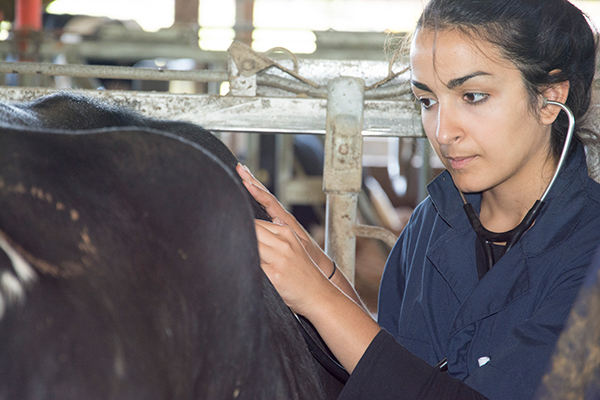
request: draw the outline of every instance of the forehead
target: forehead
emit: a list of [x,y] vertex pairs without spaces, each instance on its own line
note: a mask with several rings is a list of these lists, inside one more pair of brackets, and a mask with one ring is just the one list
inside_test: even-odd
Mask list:
[[410,62],[413,79],[419,80],[434,74],[438,79],[445,81],[477,71],[482,71],[494,75],[501,75],[509,70],[513,72],[517,69],[515,65],[504,57],[496,45],[475,36],[468,35],[460,31],[448,29],[439,31],[435,31],[428,29],[419,29],[413,37],[410,54]]

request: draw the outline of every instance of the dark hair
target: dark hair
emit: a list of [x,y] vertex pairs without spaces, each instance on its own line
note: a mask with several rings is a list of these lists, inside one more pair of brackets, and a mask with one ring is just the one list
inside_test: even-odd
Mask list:
[[[592,85],[595,72],[597,41],[590,21],[581,11],[567,0],[431,0],[420,17],[416,27],[438,31],[448,29],[456,29],[468,35],[485,40],[498,46],[504,56],[516,65],[521,72],[528,92],[533,113],[539,112],[539,94],[549,85],[566,81],[570,83],[569,95],[566,104],[574,113],[576,120],[576,133],[580,132],[587,111],[591,104]],[[551,145],[552,153],[557,159],[560,154],[568,127],[568,117],[561,112],[552,127]],[[550,74],[554,69],[559,72]]]

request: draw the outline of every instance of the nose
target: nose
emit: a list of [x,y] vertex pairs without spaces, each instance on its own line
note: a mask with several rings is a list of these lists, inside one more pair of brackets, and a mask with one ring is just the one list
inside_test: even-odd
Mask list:
[[438,108],[436,136],[436,141],[442,146],[457,143],[462,137],[464,132],[463,132],[458,113],[450,107],[442,107],[441,104]]

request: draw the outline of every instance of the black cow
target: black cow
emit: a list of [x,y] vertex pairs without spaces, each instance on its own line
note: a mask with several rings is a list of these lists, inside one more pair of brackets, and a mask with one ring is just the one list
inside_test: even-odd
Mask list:
[[[182,121],[164,120],[146,117],[125,107],[120,107],[72,92],[64,91],[41,97],[28,102],[7,104],[0,102],[0,116],[5,123],[24,127],[66,130],[87,130],[117,127],[129,127],[144,128],[166,132],[191,141],[206,149],[233,171],[238,162],[237,158],[221,141],[208,131],[198,125]],[[269,216],[261,205],[251,199],[251,204],[256,218],[268,220]],[[236,179],[241,179],[236,175]]]
[[[0,138],[0,243],[5,255],[0,257],[3,316],[0,322],[0,398],[38,399],[69,398],[103,399],[230,398],[316,399],[335,396],[342,386],[313,362],[298,331],[294,318],[260,269],[248,196],[230,170],[238,161],[220,141],[196,125],[180,122],[153,120],[125,110],[71,94],[62,94],[19,105],[1,105],[5,123]],[[69,132],[48,130],[134,125],[142,127]],[[216,154],[220,161],[204,151],[198,144]],[[253,210],[255,216],[265,212],[259,206]]]

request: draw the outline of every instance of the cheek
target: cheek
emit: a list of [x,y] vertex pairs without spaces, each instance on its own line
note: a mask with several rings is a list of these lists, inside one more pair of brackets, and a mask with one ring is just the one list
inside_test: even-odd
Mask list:
[[448,168],[447,160],[444,159],[441,155],[439,142],[437,140],[437,128],[438,128],[436,116],[422,114],[422,121],[423,129],[429,142],[433,148],[441,162]]
[[446,168],[448,168],[447,160],[442,157],[440,149],[440,146],[437,140],[436,141],[435,132],[434,134],[430,136],[426,131],[428,141],[434,150],[437,156],[442,163],[443,163]]
[[424,131],[427,137],[432,144],[436,143],[437,125],[437,118],[429,114],[422,111],[423,113],[421,118]]

